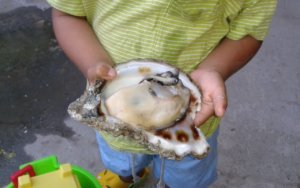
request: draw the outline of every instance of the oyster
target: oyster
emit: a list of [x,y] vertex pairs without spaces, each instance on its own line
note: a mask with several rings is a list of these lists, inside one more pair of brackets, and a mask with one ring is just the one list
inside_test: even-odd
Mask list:
[[137,60],[116,66],[118,77],[112,81],[104,83],[99,83],[94,86],[89,86],[83,96],[71,103],[68,109],[69,114],[75,119],[85,123],[89,126],[99,130],[105,131],[115,136],[125,136],[143,145],[152,151],[170,159],[181,159],[186,155],[191,154],[197,158],[203,158],[208,152],[209,146],[200,130],[194,126],[193,122],[196,112],[200,110],[201,96],[199,91],[187,75],[175,68],[165,63],[142,60]]
[[[101,109],[105,114],[113,116],[130,125],[135,127],[139,127],[146,130],[161,129],[174,125],[178,121],[184,116],[189,106],[190,94],[190,90],[182,84],[178,77],[178,72],[175,73],[169,72],[147,76],[144,78],[137,74],[132,75],[131,73],[127,74],[125,68],[125,73],[121,73],[122,70],[118,69],[122,76],[119,77],[111,82],[107,83],[103,89],[103,93],[101,103]],[[125,87],[123,82],[127,83]]]

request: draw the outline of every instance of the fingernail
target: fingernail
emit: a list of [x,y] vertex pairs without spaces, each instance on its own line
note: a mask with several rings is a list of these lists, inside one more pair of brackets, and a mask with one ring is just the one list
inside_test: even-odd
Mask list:
[[110,69],[108,73],[109,76],[114,77],[115,75],[115,71],[112,69]]

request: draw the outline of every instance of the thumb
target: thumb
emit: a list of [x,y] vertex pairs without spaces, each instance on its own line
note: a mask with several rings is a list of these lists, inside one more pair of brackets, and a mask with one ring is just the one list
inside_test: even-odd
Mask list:
[[116,73],[115,69],[113,69],[110,65],[102,63],[97,66],[95,72],[96,70],[96,76],[97,78],[101,78],[105,80],[110,80],[116,77],[117,73]]
[[93,83],[97,80],[101,79],[102,80],[110,80],[114,79],[117,75],[117,72],[109,65],[104,63],[100,63],[100,64],[92,68],[88,71],[88,78],[89,82]]

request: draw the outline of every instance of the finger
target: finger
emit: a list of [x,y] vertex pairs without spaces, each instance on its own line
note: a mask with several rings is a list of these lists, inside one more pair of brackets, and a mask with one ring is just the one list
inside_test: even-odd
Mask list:
[[214,109],[215,115],[219,117],[223,117],[224,115],[228,104],[226,95],[220,94],[222,95],[217,95],[213,97]]
[[110,65],[105,64],[101,64],[97,66],[95,72],[96,70],[96,75],[95,73],[96,79],[99,78],[107,80],[110,80],[116,77],[117,73],[116,72]]
[[89,81],[91,84],[95,84],[95,81],[98,80],[110,80],[117,76],[115,75],[117,74],[115,70],[109,65],[102,63],[100,63],[100,64],[94,67],[89,69],[88,72],[87,77]]
[[202,100],[201,105],[201,109],[196,115],[194,122],[196,126],[203,124],[207,119],[213,115],[214,115],[214,104],[212,99],[207,97],[203,97]]

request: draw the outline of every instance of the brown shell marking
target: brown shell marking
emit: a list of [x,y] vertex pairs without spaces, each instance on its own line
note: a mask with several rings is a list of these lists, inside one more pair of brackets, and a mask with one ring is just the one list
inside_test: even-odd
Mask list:
[[171,140],[172,138],[172,137],[171,133],[166,130],[160,130],[156,131],[155,135],[159,136],[167,140]]
[[188,111],[191,112],[193,107],[197,106],[198,105],[197,100],[193,93],[191,93],[190,98],[190,105]]
[[180,142],[188,142],[189,141],[189,137],[187,133],[185,131],[181,130],[177,130],[176,133],[176,139]]
[[200,138],[199,134],[197,130],[194,126],[195,125],[192,125],[190,126],[194,140],[199,140]]
[[152,72],[151,68],[147,67],[140,67],[138,70],[140,74],[145,75],[150,74]]

